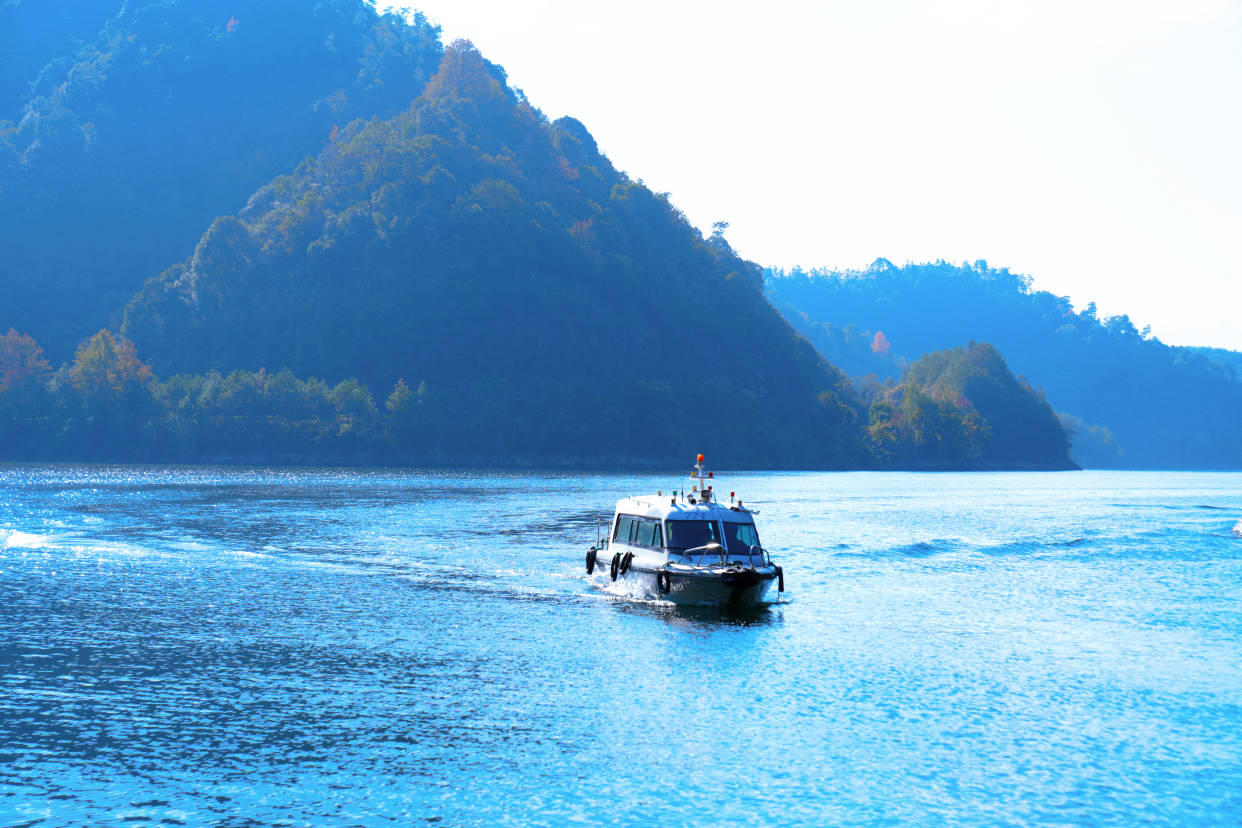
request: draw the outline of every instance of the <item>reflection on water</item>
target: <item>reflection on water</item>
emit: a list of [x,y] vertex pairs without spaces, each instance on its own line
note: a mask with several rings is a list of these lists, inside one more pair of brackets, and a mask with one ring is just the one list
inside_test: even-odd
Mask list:
[[1242,811],[1242,544],[1242,474],[745,474],[731,485],[761,507],[760,531],[785,570],[789,594],[765,608],[682,608],[622,601],[590,585],[582,556],[615,497],[675,485],[659,476],[5,466],[0,471],[0,825],[207,825],[593,823],[705,824],[1116,823],[1138,814],[1148,824],[1231,824]]
[[698,630],[709,631],[721,628],[767,626],[779,624],[784,620],[782,610],[777,605],[763,606],[688,606],[682,607],[656,605],[653,609],[656,614],[670,622],[689,630]]

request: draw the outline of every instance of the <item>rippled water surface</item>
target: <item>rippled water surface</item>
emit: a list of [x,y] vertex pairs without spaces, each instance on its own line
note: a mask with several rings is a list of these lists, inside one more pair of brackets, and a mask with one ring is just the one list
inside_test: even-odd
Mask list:
[[682,485],[679,476],[649,476],[0,466],[0,825],[237,825],[746,824],[1239,824],[1242,820],[1242,475],[1138,473],[986,474],[744,474],[721,478],[756,507],[762,540],[784,567],[789,589],[783,604],[743,614],[626,603],[587,582],[582,556],[617,497]]

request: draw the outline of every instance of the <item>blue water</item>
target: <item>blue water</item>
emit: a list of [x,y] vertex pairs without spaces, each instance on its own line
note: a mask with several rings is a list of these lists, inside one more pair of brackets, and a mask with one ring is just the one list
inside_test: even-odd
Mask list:
[[626,603],[590,586],[581,563],[596,521],[621,496],[681,485],[679,477],[0,466],[0,825],[338,825],[647,824],[1240,825],[1242,806],[1242,474],[1090,473],[1044,474],[744,474],[721,478],[758,509],[761,538],[784,568],[789,589],[781,605],[743,614]]

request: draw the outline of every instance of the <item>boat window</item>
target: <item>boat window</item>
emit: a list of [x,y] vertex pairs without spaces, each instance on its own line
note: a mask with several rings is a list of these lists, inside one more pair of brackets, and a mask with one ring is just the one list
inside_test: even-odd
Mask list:
[[667,546],[672,549],[684,550],[703,546],[713,543],[719,543],[719,537],[717,523],[712,520],[670,520],[666,522],[667,534]]
[[651,519],[642,519],[637,528],[637,534],[635,540],[636,544],[649,547],[658,547],[662,545],[661,533],[658,521]]
[[614,542],[658,548],[663,545],[663,532],[659,520],[652,518],[646,518],[629,515],[619,515],[616,526],[613,537]]
[[732,555],[749,555],[751,547],[760,545],[755,524],[745,523],[733,523],[727,522],[724,524],[728,551]]
[[622,543],[628,543],[632,540],[634,525],[636,519],[631,516],[622,515],[618,517],[614,534],[613,540]]

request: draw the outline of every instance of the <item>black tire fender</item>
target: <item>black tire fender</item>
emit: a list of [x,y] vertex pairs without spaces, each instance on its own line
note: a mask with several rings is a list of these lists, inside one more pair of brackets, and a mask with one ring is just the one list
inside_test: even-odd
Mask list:
[[611,561],[610,568],[610,578],[613,582],[617,579],[621,558],[621,553],[615,553]]
[[778,580],[778,592],[785,592],[785,585],[783,571],[782,567],[776,566],[775,570]]
[[631,566],[633,558],[632,552],[626,552],[620,561],[619,570],[619,574],[622,575],[626,574],[629,570]]
[[668,594],[671,589],[671,576],[667,570],[658,570],[656,576],[658,590],[662,594]]
[[595,567],[597,555],[597,549],[594,547],[590,547],[586,554],[586,570],[587,574],[592,574]]

